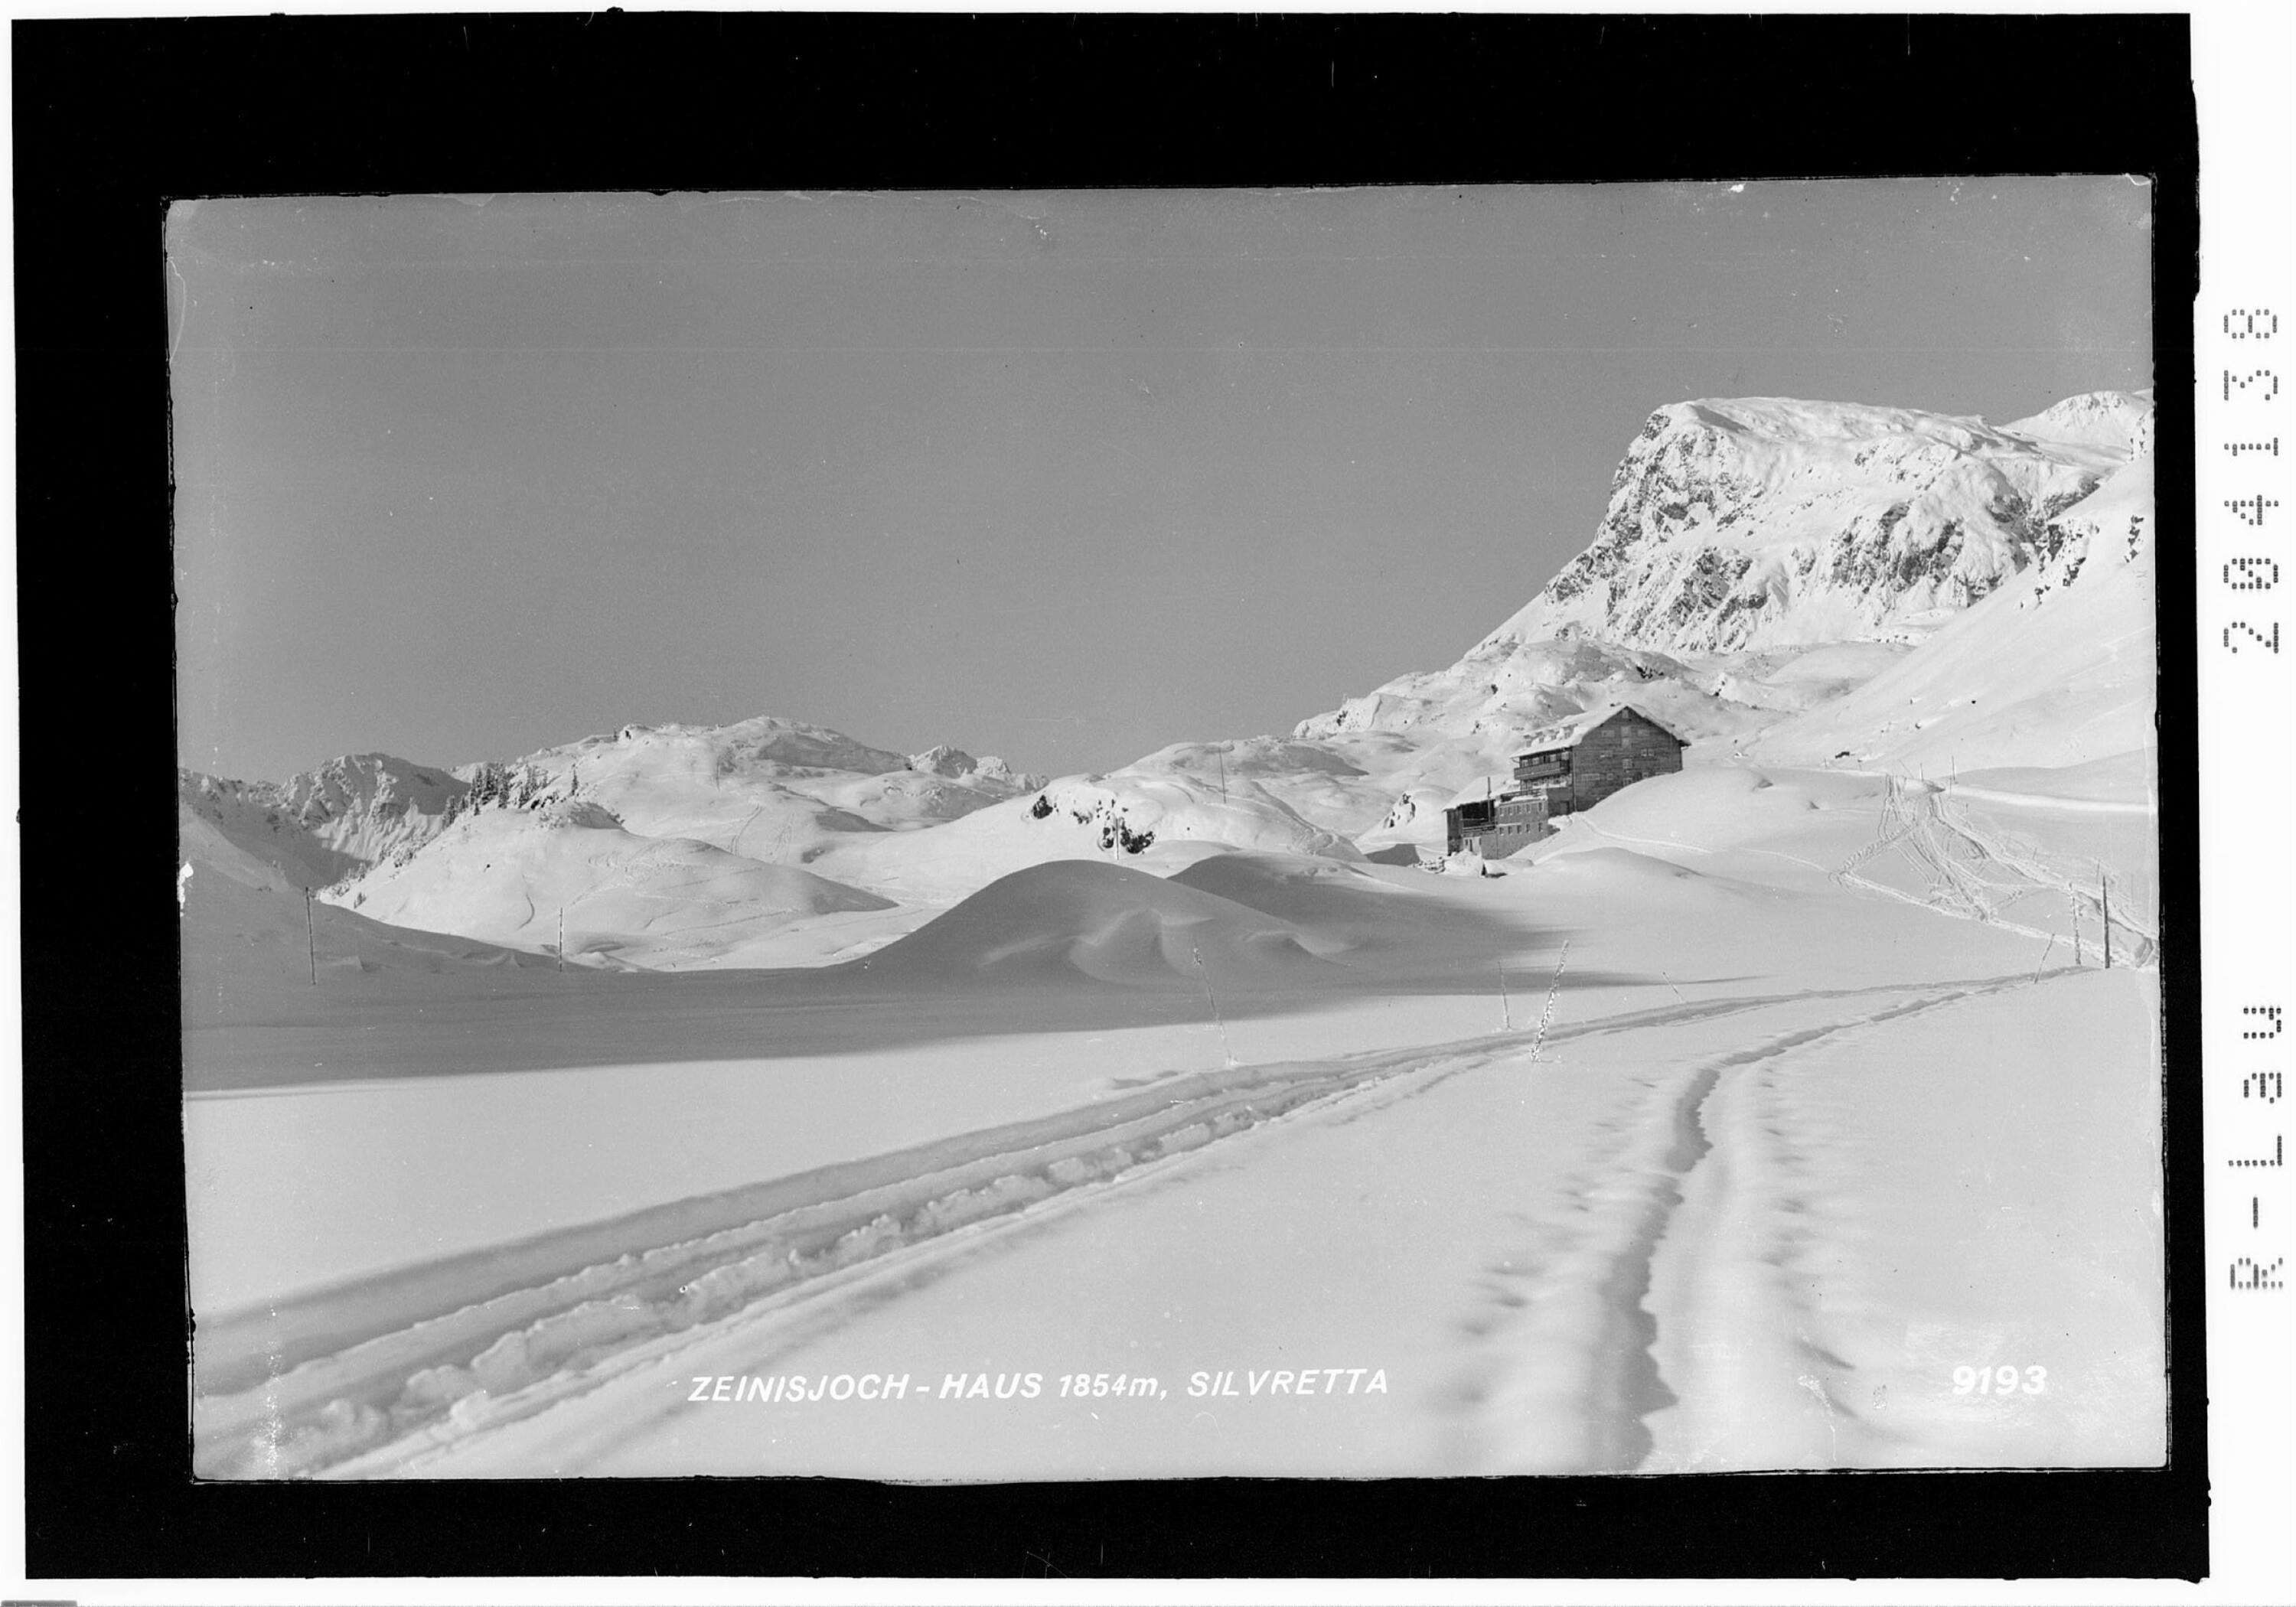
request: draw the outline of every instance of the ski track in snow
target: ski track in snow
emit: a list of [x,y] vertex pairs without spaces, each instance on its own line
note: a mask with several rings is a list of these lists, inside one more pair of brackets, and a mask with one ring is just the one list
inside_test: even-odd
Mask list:
[[[709,1351],[718,1339],[739,1338],[748,1370],[767,1374],[824,1338],[848,1332],[872,1314],[932,1287],[988,1257],[1010,1253],[1076,1225],[1081,1215],[1099,1210],[1119,1196],[1136,1198],[1183,1185],[1203,1171],[1248,1167],[1255,1142],[1280,1142],[1291,1121],[1317,1120],[1345,1127],[1423,1095],[1454,1076],[1516,1057],[1525,1046],[1519,1044],[1453,1056],[1419,1052],[1412,1063],[1335,1095],[1316,1097],[1286,1113],[1290,1121],[1258,1124],[1185,1154],[1138,1166],[1116,1176],[853,1265],[709,1324],[612,1356],[588,1371],[562,1373],[500,1403],[474,1398],[469,1410],[325,1471],[329,1477],[434,1476],[440,1462],[487,1431],[528,1420],[651,1367],[679,1351]],[[578,1433],[586,1456],[609,1457],[661,1426],[664,1401],[655,1400]],[[449,1466],[445,1476],[469,1476]],[[675,1396],[671,1412],[686,1403]]]
[[[2034,849],[2010,833],[1983,827],[1954,805],[1950,785],[1941,791],[1907,784],[1893,775],[1889,779],[1875,840],[1831,873],[1837,883],[2038,939],[2054,939],[2058,933],[2006,918],[2005,912],[2021,899],[2043,893],[2071,900],[2074,906],[2102,921],[2097,891],[2046,864]],[[1858,873],[1893,849],[1900,850],[1926,884],[1920,897]],[[2159,934],[2129,918],[2126,899],[2111,912],[2111,927],[2137,939],[2128,958],[2139,964],[2147,963]],[[2109,897],[2124,898],[2100,865]]]
[[[193,1419],[196,1470],[204,1477],[312,1477],[342,1467],[386,1472],[409,1455],[525,1416],[767,1308],[835,1322],[848,1274],[947,1258],[939,1239],[1048,1226],[1047,1217],[1089,1207],[1112,1186],[1197,1160],[1234,1137],[1312,1108],[1353,1121],[1462,1071],[1529,1054],[1530,1029],[1437,1045],[1160,1078],[1138,1092],[1086,1107],[640,1211],[313,1291],[201,1322]],[[1617,1368],[1594,1382],[1620,1447],[1642,1444],[1635,1422],[1662,1395],[1647,1368],[1649,1320],[1637,1308],[1648,1283],[1648,1242],[1598,1279],[1614,1319]],[[1550,1045],[1813,1002],[1904,996],[1904,984],[1686,1002],[1551,1029]],[[1669,1136],[1671,1177],[1687,1172],[1702,1152],[1695,1111],[1712,1078],[1694,1087],[1659,1090],[1621,1144],[1644,1127]],[[1639,1203],[1652,1243],[1676,1199],[1664,1177]],[[1778,1051],[1776,1042],[1716,1063],[1714,1070]],[[1900,1013],[1888,1010],[1818,1029],[1820,1034]]]
[[[2103,920],[2096,889],[2046,864],[2038,849],[2011,833],[1984,827],[1955,806],[1951,783],[1939,790],[1907,783],[1903,777],[1883,771],[1886,787],[1874,840],[1833,869],[1783,850],[1738,844],[1725,849],[1620,832],[1589,816],[1579,820],[1576,829],[1607,843],[1709,858],[1728,853],[1777,858],[1828,875],[1835,883],[2046,941],[2060,934],[2007,918],[2005,912],[2022,899],[2044,893],[2070,900],[2090,919]],[[2138,940],[2128,957],[2136,964],[2148,963],[2158,932],[2130,918],[2122,884],[2100,864],[2095,869],[2114,903],[2109,924]],[[1924,881],[1920,897],[1859,873],[1895,849]],[[2000,799],[2055,806],[2058,800],[1971,789],[1972,799]],[[2093,806],[2114,813],[2144,813],[2144,806]]]
[[201,1324],[193,1421],[196,1469],[209,1478],[318,1474],[343,1460],[406,1439],[433,1446],[481,1423],[496,1425],[552,1403],[627,1351],[691,1337],[775,1297],[975,1225],[999,1221],[1227,1139],[1295,1111],[1409,1075],[1440,1077],[1521,1048],[1519,1040],[1497,1036],[1452,1045],[1163,1079],[1140,1095],[591,1224],[306,1294]]
[[[1960,984],[1914,985],[1837,993],[1915,992],[1922,996],[1782,1033],[1652,1083],[1628,1119],[1562,1184],[1576,1208],[1557,1219],[1514,1214],[1523,1235],[1491,1263],[1477,1300],[1458,1324],[1468,1349],[1445,1394],[1451,1414],[1441,1456],[1447,1464],[1484,1472],[1620,1472],[1656,1470],[1651,1417],[1718,1385],[1670,1375],[1660,1361],[1660,1323],[1694,1328],[1710,1314],[1652,1299],[1652,1267],[1662,1243],[1684,1230],[1685,1201],[1693,1178],[1718,1177],[1720,1200],[1699,1213],[1698,1232],[1718,1237],[1717,1221],[1732,1218],[1743,1244],[1782,1214],[1734,1197],[1764,1186],[1789,1220],[1800,1205],[1784,1187],[1814,1136],[1775,1104],[1773,1079],[1780,1063],[1809,1045],[1985,995],[2034,984],[2024,974]],[[1693,1297],[1730,1302],[1732,1332],[1773,1335],[1781,1347],[1807,1326],[1768,1284],[1743,1279]],[[1797,1378],[1833,1418],[1852,1415],[1825,1393],[1810,1363],[1846,1367],[1838,1358],[1818,1355],[1739,1362],[1734,1371],[1756,1379]],[[1576,1422],[1576,1439],[1554,1435],[1556,1422]],[[1838,1447],[1809,1463],[1827,1466],[1838,1460]],[[1782,1262],[1792,1245],[1762,1246]],[[1539,1425],[1535,1440],[1520,1436],[1522,1424]],[[1787,1000],[1742,1001],[1758,1009]]]
[[[1938,824],[1968,840],[1982,854],[2029,880],[2035,887],[2049,889],[2076,900],[2093,903],[2090,889],[2047,864],[2038,848],[2014,834],[1983,827],[1964,811],[1956,808],[1956,792],[1952,789],[1936,798]],[[2136,901],[2123,897],[2124,880],[2112,877],[2109,868],[2100,863],[2095,869],[2110,896],[2124,900],[2110,919],[2113,928],[2124,929],[2150,944],[2158,944],[2158,931],[2129,918],[2128,910]],[[2150,813],[2143,806],[2095,806],[2098,812]],[[1970,795],[1979,799],[2014,797],[1977,791]]]

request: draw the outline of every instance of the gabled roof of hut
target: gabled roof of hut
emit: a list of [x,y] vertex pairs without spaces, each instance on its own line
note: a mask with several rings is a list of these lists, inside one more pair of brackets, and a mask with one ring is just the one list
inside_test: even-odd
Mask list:
[[1585,737],[1622,712],[1632,712],[1680,742],[1679,735],[1630,703],[1612,700],[1597,705],[1569,719],[1532,731],[1524,737],[1521,753],[1524,757],[1576,748]]

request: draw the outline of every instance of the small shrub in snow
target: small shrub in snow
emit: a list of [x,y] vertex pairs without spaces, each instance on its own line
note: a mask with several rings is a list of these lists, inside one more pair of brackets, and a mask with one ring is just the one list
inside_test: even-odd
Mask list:
[[1152,831],[1144,829],[1137,832],[1133,832],[1127,822],[1120,817],[1103,826],[1099,838],[1099,845],[1104,850],[1120,846],[1126,853],[1136,855],[1153,844],[1154,839]]

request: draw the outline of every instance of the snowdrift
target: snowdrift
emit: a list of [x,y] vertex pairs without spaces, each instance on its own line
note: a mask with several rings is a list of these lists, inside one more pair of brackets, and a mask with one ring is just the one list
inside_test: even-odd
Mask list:
[[1338,986],[1382,990],[1485,985],[1494,953],[1534,953],[1551,946],[1548,937],[1514,911],[1485,906],[1411,870],[1361,867],[1315,857],[1234,852],[1203,858],[1167,878],[1095,860],[1048,863],[1007,875],[869,957],[835,969],[846,977],[901,990],[1103,982],[1200,991],[1208,984],[1220,997]]
[[2017,767],[1963,770],[1954,777],[1954,789],[1957,796],[2128,812],[2150,810],[2157,806],[2157,788],[2152,753],[2146,750],[2132,750],[2094,761],[2058,767]]
[[1308,923],[1289,921],[1177,881],[1102,863],[1073,861],[1037,865],[1004,877],[915,931],[856,963],[873,981],[925,988],[968,988],[981,981],[1069,983],[1083,980],[1132,985],[1276,988],[1316,983],[1329,975],[1332,959],[1353,946],[1349,938]]
[[[1358,850],[1342,834],[1310,821],[1286,801],[1282,790],[1249,773],[1220,779],[1214,762],[1199,764],[1168,750],[1156,760],[1108,774],[1063,777],[1025,797],[993,806],[929,831],[848,838],[827,848],[810,863],[822,873],[905,903],[948,906],[1021,869],[1059,861],[1085,859],[1168,875],[1210,856],[1240,850],[1358,859]],[[1292,774],[1325,777],[1357,774],[1318,755]],[[1383,793],[1357,811],[1385,807]]]
[[1532,846],[1521,857],[1545,865],[1619,847],[1689,850],[1701,855],[1790,837],[1814,849],[1824,839],[1831,812],[1839,829],[1870,838],[1877,801],[1888,783],[1873,775],[1785,771],[1718,764],[1646,779],[1610,796],[1593,808],[1573,817],[1555,837]]
[[1431,933],[1455,933],[1461,921],[1456,907],[1347,865],[1302,857],[1236,854],[1203,861],[1171,877],[1171,881],[1287,922],[1307,925],[1332,937],[1344,937],[1350,947],[1369,947],[1405,939],[1425,940]]

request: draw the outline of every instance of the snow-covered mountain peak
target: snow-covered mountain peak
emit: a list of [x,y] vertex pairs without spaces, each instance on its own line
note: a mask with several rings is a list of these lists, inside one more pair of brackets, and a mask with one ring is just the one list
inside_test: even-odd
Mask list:
[[1688,427],[1719,431],[1750,441],[1759,440],[1780,446],[1844,442],[1870,444],[1912,437],[1965,452],[2011,444],[1980,418],[1924,412],[1909,408],[1769,397],[1696,399],[1660,407],[1644,424],[1644,436],[1653,439],[1668,430]]
[[2060,404],[2018,432],[1966,417],[1903,408],[1770,398],[1710,398],[1671,404],[1650,414],[1614,474],[1612,496],[1592,544],[1480,645],[1492,652],[1574,633],[1677,655],[1850,640],[1915,641],[2027,566],[2048,518],[2089,494],[2132,450],[2114,443],[2149,440],[2150,400],[2120,393],[2098,393]]
[[633,762],[650,767],[694,767],[723,775],[832,771],[873,775],[906,768],[909,761],[901,754],[868,746],[830,728],[780,717],[765,715],[719,726],[631,724],[611,733],[541,750],[524,762],[550,766],[554,760],[619,767]]
[[179,804],[241,850],[277,866],[298,885],[323,886],[350,871],[415,848],[436,834],[463,805],[470,791],[467,783],[454,774],[381,752],[338,757],[281,783],[237,781],[179,770]]
[[373,752],[334,758],[280,784],[281,796],[305,824],[317,829],[326,823],[365,813],[387,820],[411,813],[439,815],[466,789],[454,775],[385,753]]
[[945,744],[914,758],[860,742],[828,727],[780,717],[761,716],[725,725],[634,724],[520,757],[433,768],[384,754],[348,755],[283,783],[226,781],[184,770],[178,778],[186,848],[271,867],[270,879],[292,886],[347,889],[374,873],[400,870],[451,827],[474,816],[512,816],[544,830],[622,831],[643,837],[692,839],[757,863],[802,865],[848,837],[917,831],[1036,791],[1045,779]]
[[2041,440],[2085,446],[2124,459],[2150,455],[2153,448],[2155,408],[2151,389],[2135,392],[2101,391],[2080,394],[2055,404],[2042,413],[2002,427],[2005,433]]
[[906,765],[910,771],[955,780],[968,780],[977,783],[1005,785],[1016,792],[1043,787],[1046,777],[1013,770],[1002,758],[992,755],[977,758],[946,742],[908,758]]

